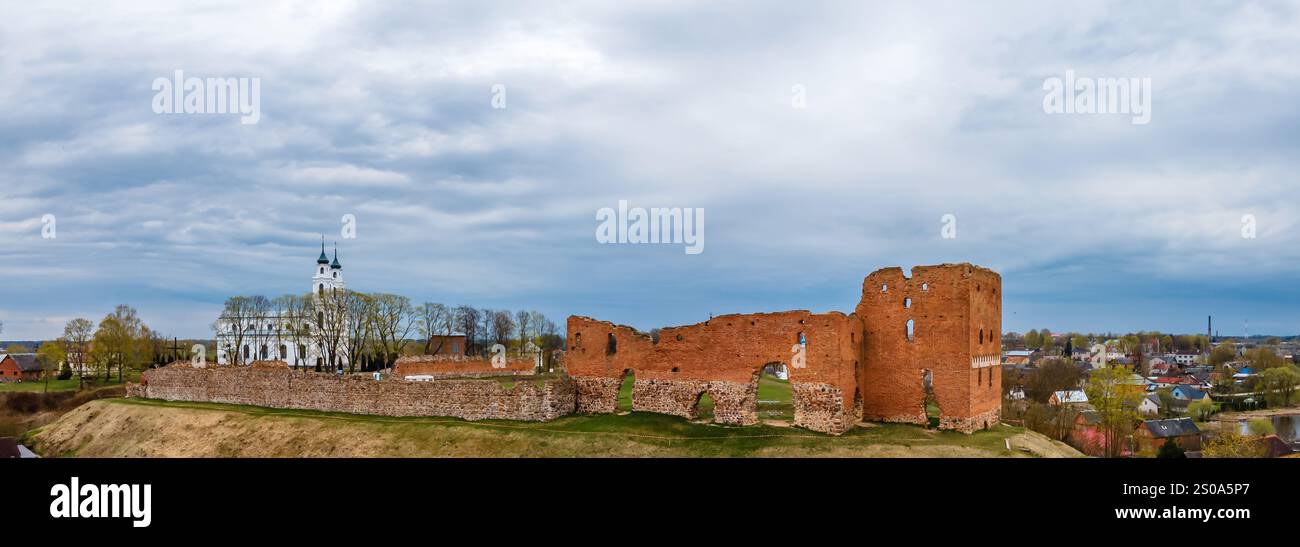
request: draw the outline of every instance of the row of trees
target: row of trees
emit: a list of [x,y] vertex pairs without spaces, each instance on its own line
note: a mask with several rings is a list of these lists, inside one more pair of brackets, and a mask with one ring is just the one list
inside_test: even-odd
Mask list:
[[[1142,331],[1123,335],[1111,333],[1067,333],[1061,340],[1069,340],[1074,349],[1086,349],[1097,343],[1113,340],[1118,340],[1118,349],[1126,354],[1139,351],[1144,344],[1149,346],[1149,351],[1169,352],[1173,351],[1202,352],[1210,347],[1210,340],[1204,334],[1186,335],[1177,335],[1167,334],[1156,331]],[[1022,335],[1015,332],[1008,332],[1003,337],[1004,344],[1010,347],[1021,347],[1042,350],[1046,352],[1062,349],[1064,342],[1056,339],[1050,329],[1031,329]]]
[[[227,299],[220,317],[212,326],[219,340],[226,338],[224,350],[233,364],[241,364],[260,359],[289,359],[280,348],[296,347],[294,367],[335,368],[346,362],[348,370],[376,370],[392,366],[398,357],[410,353],[439,354],[449,350],[445,347],[453,335],[464,334],[466,344],[458,350],[469,355],[481,355],[495,343],[520,351],[530,344],[541,350],[553,350],[564,346],[556,324],[538,311],[511,311],[448,305],[432,302],[413,305],[409,298],[399,295],[342,290],[309,295],[287,295],[271,299],[261,296],[238,296]],[[322,360],[310,363],[302,362],[308,346],[319,348]],[[247,355],[240,349],[255,340],[271,341]]]
[[116,371],[118,382],[122,381],[127,371],[138,369],[157,359],[164,344],[161,336],[142,321],[134,307],[120,305],[97,323],[85,318],[76,318],[66,322],[62,337],[42,343],[36,353],[43,370],[47,388],[50,377],[69,378],[75,374],[79,379],[79,387],[83,387],[87,378],[109,381]]

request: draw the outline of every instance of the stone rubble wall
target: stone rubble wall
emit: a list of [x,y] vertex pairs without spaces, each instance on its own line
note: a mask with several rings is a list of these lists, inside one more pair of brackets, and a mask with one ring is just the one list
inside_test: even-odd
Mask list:
[[791,383],[795,416],[794,425],[816,431],[820,431],[839,435],[851,429],[862,419],[862,403],[860,399],[846,403],[842,391],[828,384],[804,383]]
[[265,368],[226,366],[194,368],[185,364],[148,370],[143,373],[141,383],[127,388],[127,396],[172,400],[252,405],[264,407],[392,416],[446,416],[472,420],[499,419],[526,421],[549,421],[574,412],[577,392],[572,380],[564,376],[542,379],[520,379],[511,388],[491,379],[438,380],[425,382],[409,382],[391,378],[377,381],[368,376],[340,376],[324,373],[294,371],[287,368]]

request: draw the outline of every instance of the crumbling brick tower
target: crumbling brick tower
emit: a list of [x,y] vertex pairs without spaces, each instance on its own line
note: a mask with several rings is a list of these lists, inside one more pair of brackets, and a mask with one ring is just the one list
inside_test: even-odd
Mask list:
[[969,432],[999,424],[1001,404],[1000,365],[1001,309],[1001,278],[996,272],[968,264],[915,267],[909,279],[900,268],[887,268],[872,273],[864,280],[862,298],[854,314],[862,319],[865,329],[865,353],[860,377],[864,420],[926,424],[927,383],[940,410],[939,428]]

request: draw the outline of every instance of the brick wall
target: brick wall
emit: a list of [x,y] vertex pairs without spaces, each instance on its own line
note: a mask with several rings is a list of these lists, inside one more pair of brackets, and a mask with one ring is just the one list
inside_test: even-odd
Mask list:
[[328,411],[391,416],[449,416],[468,420],[503,419],[526,421],[548,421],[573,412],[576,392],[572,380],[566,377],[518,380],[509,389],[494,379],[439,380],[427,382],[408,382],[394,379],[376,380],[367,376],[340,376],[306,371],[294,371],[285,366],[226,366],[194,368],[184,363],[145,371],[140,384],[128,387],[128,396],[173,400],[242,404],[276,408]]
[[419,355],[399,358],[394,364],[392,376],[398,379],[413,375],[428,375],[437,378],[474,377],[513,375],[534,375],[536,370],[536,361],[534,356],[513,356],[506,359],[502,368],[494,368],[489,359],[447,355]]
[[[1000,365],[1001,277],[990,270],[965,264],[936,266],[917,266],[908,278],[899,267],[875,271],[864,280],[862,298],[855,312],[864,320],[866,344],[861,380],[866,420],[914,423],[926,423],[924,379],[928,370],[940,413],[940,428],[969,432],[996,424],[1000,419]],[[907,322],[912,320],[912,338],[908,339]]]
[[[577,412],[606,413],[615,411],[619,386],[626,375],[634,376],[633,409],[696,418],[700,396],[706,392],[716,403],[715,422],[747,425],[757,422],[757,377],[765,364],[786,363],[794,398],[795,425],[834,434],[842,433],[862,419],[924,424],[926,419],[923,379],[928,371],[940,409],[939,428],[969,432],[996,424],[1000,419],[1000,376],[1001,280],[996,272],[966,264],[915,267],[909,279],[899,267],[879,270],[866,277],[856,312],[816,314],[804,311],[719,316],[702,323],[661,329],[659,342],[629,327],[579,316],[569,317],[565,366],[578,388]],[[805,349],[802,367],[795,355],[800,344]],[[913,331],[909,340],[907,328],[910,319]]]
[[[742,425],[757,424],[757,383],[760,371],[768,363],[786,364],[794,391],[795,425],[838,434],[858,421],[860,412],[855,369],[861,326],[857,318],[840,313],[814,314],[804,310],[787,312],[720,316],[699,324],[661,329],[659,343],[631,328],[584,317],[569,317],[565,367],[578,385],[578,412],[613,413],[620,384],[625,376],[634,376],[633,410],[658,412],[696,419],[699,401],[705,393],[714,401],[714,422]],[[799,363],[795,354],[802,345],[805,358]]]

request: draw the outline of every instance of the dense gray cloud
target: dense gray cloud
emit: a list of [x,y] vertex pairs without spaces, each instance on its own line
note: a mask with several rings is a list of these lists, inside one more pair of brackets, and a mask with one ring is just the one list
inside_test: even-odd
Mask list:
[[[149,323],[168,335],[203,336],[225,296],[303,291],[321,234],[337,241],[340,216],[357,215],[358,239],[339,242],[351,286],[437,301],[599,316],[645,328],[697,321],[709,314],[791,308],[851,310],[864,275],[877,267],[970,261],[1003,273],[1006,328],[1201,330],[1205,314],[1216,314],[1227,333],[1250,319],[1252,332],[1295,333],[1299,249],[1293,199],[1300,136],[1300,21],[1295,3],[1224,4],[1104,3],[1053,11],[1031,1],[989,5],[916,3],[464,2],[405,4],[258,1],[162,6],[142,1],[9,7],[0,38],[0,256],[5,264],[0,306],[5,338],[50,337],[69,316],[100,317],[119,301],[136,305]],[[597,245],[595,211],[623,200],[640,207],[703,207],[707,212],[705,253],[687,257],[678,246]],[[179,70],[196,77],[260,77],[262,120],[243,126],[237,116],[154,114],[151,81]],[[1050,115],[1043,112],[1043,81],[1069,70],[1086,77],[1146,77],[1153,82],[1151,122],[1135,126],[1128,115]],[[957,216],[958,238],[940,239],[941,216]],[[42,214],[58,218],[58,238],[41,239]],[[494,84],[506,85],[507,109],[491,108]],[[1258,238],[1241,238],[1241,217],[1256,217]],[[806,108],[791,107],[795,85],[806,91]]]

